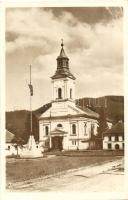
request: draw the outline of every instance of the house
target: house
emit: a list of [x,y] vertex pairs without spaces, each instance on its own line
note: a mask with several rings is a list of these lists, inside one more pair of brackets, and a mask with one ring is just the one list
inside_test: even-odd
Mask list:
[[77,149],[85,150],[93,147],[92,143],[90,146],[91,140],[91,135],[97,135],[97,128],[98,124],[99,114],[86,107],[87,108],[81,108],[75,104],[75,82],[76,78],[71,72],[69,66],[69,59],[66,54],[64,49],[64,45],[62,41],[59,57],[58,55],[57,60],[57,68],[55,74],[51,78],[51,84],[52,90],[51,99],[51,104],[47,107],[43,113],[40,113],[39,120],[39,138],[40,144],[45,148],[56,150],[79,150]]
[[118,123],[114,125],[111,129],[106,130],[103,134],[103,149],[112,150],[123,150],[124,148],[124,123],[121,121],[118,122]]
[[7,129],[6,131],[6,153],[7,157],[9,155],[15,155],[16,153],[16,149],[12,142],[14,138],[15,135],[9,131]]

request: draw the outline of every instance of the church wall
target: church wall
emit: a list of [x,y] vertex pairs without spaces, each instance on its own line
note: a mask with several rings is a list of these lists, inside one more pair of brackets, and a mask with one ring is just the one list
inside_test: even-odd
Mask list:
[[62,78],[60,79],[52,80],[52,100],[54,100],[54,101],[58,99],[58,88],[61,88],[62,90],[62,99],[70,99],[70,89],[72,89],[72,99],[75,100],[75,81],[69,78]]
[[77,114],[81,114],[85,112],[82,112],[80,109],[76,108],[75,103],[75,102],[70,101],[66,100],[68,101],[64,101],[54,102],[52,103],[51,114],[53,116],[61,116],[65,115],[65,116],[69,114],[73,115]]
[[64,98],[65,94],[64,89],[65,91],[65,85],[63,79],[62,80],[60,79],[55,79],[57,80],[53,80],[52,83],[52,93],[53,97],[52,95],[52,100],[54,100],[58,99],[58,88],[61,88],[62,90],[62,98]]
[[70,89],[72,89],[72,99],[75,100],[75,81],[71,79],[68,78],[67,85],[67,98],[71,99],[70,98]]
[[[78,149],[76,148],[83,149],[87,149],[88,147],[88,142],[85,142],[86,139],[87,141],[90,137],[91,127],[92,121],[96,124],[96,120],[93,120],[84,118],[80,120],[79,118],[75,118],[73,119],[69,119],[53,120],[50,122],[49,120],[45,120],[41,122],[40,123],[40,142],[41,140],[45,140],[49,137],[45,135],[45,126],[48,126],[49,128],[49,132],[53,131],[57,126],[58,124],[62,124],[62,130],[66,131],[67,133],[64,138],[63,141],[63,149],[67,150],[72,149]],[[76,134],[73,134],[72,131],[72,125],[75,124],[76,126]],[[85,122],[86,124],[86,133],[85,130]],[[84,142],[81,141],[85,140],[84,141]],[[79,142],[78,140],[79,138]]]

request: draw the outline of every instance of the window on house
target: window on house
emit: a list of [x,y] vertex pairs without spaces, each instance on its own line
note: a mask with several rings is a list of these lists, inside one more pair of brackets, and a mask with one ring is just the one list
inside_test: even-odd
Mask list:
[[58,88],[58,99],[62,99],[62,89],[60,88]]
[[17,144],[15,147],[15,150],[19,149],[18,148]]
[[8,150],[10,150],[10,146],[8,146]]
[[110,142],[108,145],[108,149],[111,149],[112,146]]
[[70,87],[70,99],[72,99],[72,89]]
[[121,149],[120,148],[119,144],[115,144],[115,149],[117,150]]
[[115,141],[118,141],[119,140],[118,136],[115,136]]
[[109,141],[111,141],[111,136],[109,136]]
[[48,136],[49,128],[48,126],[45,126],[45,135]]
[[72,124],[72,134],[74,134],[75,136],[76,132],[76,124]]

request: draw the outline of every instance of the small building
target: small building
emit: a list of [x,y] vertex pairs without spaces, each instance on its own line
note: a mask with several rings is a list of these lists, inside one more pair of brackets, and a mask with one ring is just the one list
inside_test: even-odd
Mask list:
[[16,149],[14,145],[12,144],[12,140],[13,140],[15,135],[9,131],[7,129],[6,132],[6,156],[11,155],[15,155],[16,153]]
[[118,122],[118,123],[114,125],[111,129],[109,129],[103,133],[103,149],[106,150],[123,150],[124,148],[124,123],[121,121]]

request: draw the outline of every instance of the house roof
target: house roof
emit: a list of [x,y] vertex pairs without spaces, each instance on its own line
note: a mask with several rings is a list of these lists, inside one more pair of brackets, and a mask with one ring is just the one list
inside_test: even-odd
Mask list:
[[14,138],[15,135],[9,131],[7,129],[6,131],[6,143],[11,143],[13,138]]
[[114,125],[111,129],[106,130],[103,134],[105,136],[118,135],[124,135],[124,123],[121,121],[118,122],[118,123]]

